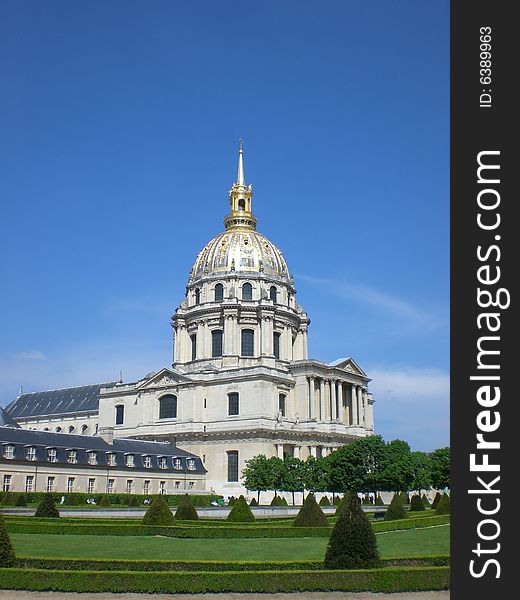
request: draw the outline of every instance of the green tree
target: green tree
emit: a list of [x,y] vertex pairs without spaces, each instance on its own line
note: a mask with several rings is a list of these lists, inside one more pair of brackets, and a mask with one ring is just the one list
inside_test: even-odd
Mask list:
[[145,525],[156,525],[169,526],[175,524],[175,519],[163,495],[155,495],[152,500],[141,522]]
[[415,465],[409,445],[407,442],[400,440],[394,440],[386,444],[381,475],[381,489],[388,491],[407,491],[411,489],[414,476],[414,469]]
[[330,462],[325,458],[317,458],[313,456],[309,456],[306,460],[304,464],[303,476],[304,480],[304,489],[308,490],[314,493],[328,491],[330,486]]
[[335,525],[330,537],[324,563],[325,569],[347,569],[372,568],[380,565],[380,561],[375,534],[369,521],[361,507],[357,494],[347,492],[344,501],[344,507]]
[[54,495],[51,493],[46,493],[38,505],[36,511],[34,515],[36,517],[48,517],[55,518],[61,516],[55,504]]
[[292,495],[292,504],[295,505],[295,492],[304,492],[305,486],[305,467],[303,461],[297,458],[292,457],[288,457],[283,460],[283,466],[284,470],[280,490],[286,492],[290,492]]
[[249,491],[257,491],[257,502],[260,503],[260,493],[263,491],[267,491],[273,489],[272,467],[265,455],[258,455],[246,461],[246,465],[242,472],[242,476],[245,488]]
[[410,488],[419,492],[430,489],[432,484],[431,477],[431,463],[429,455],[424,452],[416,451],[411,453],[413,468],[413,479]]
[[176,520],[198,520],[199,517],[196,509],[189,495],[185,494],[182,498],[176,511],[175,516]]
[[429,456],[432,486],[435,488],[440,489],[450,488],[451,453],[449,447],[445,447],[434,450]]
[[0,567],[5,568],[14,566],[16,560],[14,550],[11,543],[2,515],[0,513]]

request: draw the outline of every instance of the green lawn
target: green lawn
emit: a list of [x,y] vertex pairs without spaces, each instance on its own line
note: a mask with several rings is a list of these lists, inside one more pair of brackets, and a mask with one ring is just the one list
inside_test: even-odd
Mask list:
[[[20,556],[43,557],[98,558],[108,558],[146,560],[246,560],[318,560],[323,559],[328,540],[324,538],[248,539],[181,539],[145,536],[135,537],[69,535],[10,534],[16,553]],[[442,554],[449,553],[449,526],[433,528],[397,531],[376,535],[382,557],[412,556]]]

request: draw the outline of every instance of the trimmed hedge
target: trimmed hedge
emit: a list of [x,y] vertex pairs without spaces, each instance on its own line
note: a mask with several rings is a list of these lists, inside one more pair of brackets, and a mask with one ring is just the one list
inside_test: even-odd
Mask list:
[[421,511],[425,511],[425,507],[423,502],[421,498],[418,494],[414,495],[413,495],[411,499],[410,512]]
[[191,497],[187,494],[185,494],[175,513],[175,518],[181,520],[198,520],[199,518],[198,514],[193,504]]
[[408,516],[404,507],[402,494],[394,494],[394,495],[384,517],[386,521],[406,518]]
[[328,527],[329,523],[325,515],[318,504],[317,504],[313,493],[309,493],[305,499],[302,507],[294,519],[293,526],[298,527],[319,528]]
[[142,519],[141,523],[146,526],[170,526],[174,525],[175,521],[174,515],[172,513],[169,506],[166,502],[162,495],[155,495],[153,499]]
[[38,518],[45,517],[58,518],[60,515],[58,509],[56,508],[55,501],[54,497],[52,493],[46,493],[38,505],[34,515],[34,517]]
[[[214,572],[227,571],[255,571],[314,570],[323,570],[323,561],[304,560],[300,561],[194,561],[144,560],[88,559],[45,558],[17,557],[13,566],[19,568],[57,570],[119,571],[210,571]],[[381,567],[426,566],[450,566],[450,555],[432,555],[434,556],[402,557],[389,558],[381,560]]]
[[0,570],[0,577],[3,589],[34,590],[45,590],[71,592],[197,593],[246,592],[253,590],[265,593],[307,591],[356,591],[395,592],[449,589],[450,567],[410,567],[405,568],[372,569],[351,571],[316,570],[304,571],[273,571],[183,572],[93,571],[55,570],[50,578],[48,570],[7,568]]
[[14,550],[8,533],[3,520],[3,519],[0,513],[0,567],[12,567],[15,563],[16,559]]
[[450,496],[446,494],[443,494],[439,501],[437,506],[436,509],[436,514],[439,515],[449,515],[450,513]]
[[255,517],[245,499],[243,495],[241,495],[236,501],[226,519],[229,522],[255,522]]
[[388,531],[407,529],[425,528],[435,526],[446,525],[450,523],[450,515],[442,515],[444,516],[422,517],[409,517],[405,519],[384,521],[384,520],[372,522],[372,526],[375,533],[380,533]]

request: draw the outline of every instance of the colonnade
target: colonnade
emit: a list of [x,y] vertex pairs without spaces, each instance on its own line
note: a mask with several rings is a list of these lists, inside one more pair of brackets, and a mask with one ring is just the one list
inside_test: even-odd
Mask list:
[[313,376],[308,376],[308,418],[312,420],[338,422],[354,426],[366,426],[368,417],[368,392],[363,386],[333,378],[325,378]]
[[[275,444],[277,457],[283,459],[285,455],[285,451],[290,450],[289,455],[295,458],[303,459],[307,457],[303,455],[316,457],[320,456],[324,457],[329,455],[336,449],[335,447],[319,446],[305,446],[290,444]],[[303,452],[305,448],[308,452]]]

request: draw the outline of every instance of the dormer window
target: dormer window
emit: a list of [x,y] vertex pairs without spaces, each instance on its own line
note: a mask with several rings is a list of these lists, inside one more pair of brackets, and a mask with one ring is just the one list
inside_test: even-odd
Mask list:
[[126,466],[129,467],[134,467],[134,456],[133,454],[129,454],[127,455],[126,456]]
[[72,464],[76,464],[77,462],[77,454],[76,450],[68,450],[67,453],[67,462]]
[[151,468],[152,465],[150,456],[144,456],[143,459],[143,466],[146,468]]
[[12,445],[5,445],[3,454],[5,459],[13,459],[14,457],[14,446]]
[[48,448],[47,451],[47,457],[49,462],[57,462],[57,452],[56,448]]
[[195,470],[195,460],[193,459],[188,459],[187,462],[187,469],[190,470]]
[[107,462],[109,466],[116,466],[116,455],[113,453],[108,453],[107,456]]
[[174,469],[179,470],[183,469],[182,468],[182,462],[180,458],[176,458],[174,459],[173,460],[173,465]]
[[165,457],[159,457],[158,461],[160,469],[166,469],[167,467],[167,458]]
[[87,452],[87,461],[89,465],[96,465],[97,463],[97,453],[93,451],[89,451],[91,452]]
[[34,447],[30,447],[26,448],[26,459],[29,461],[35,461],[36,459],[36,448]]

